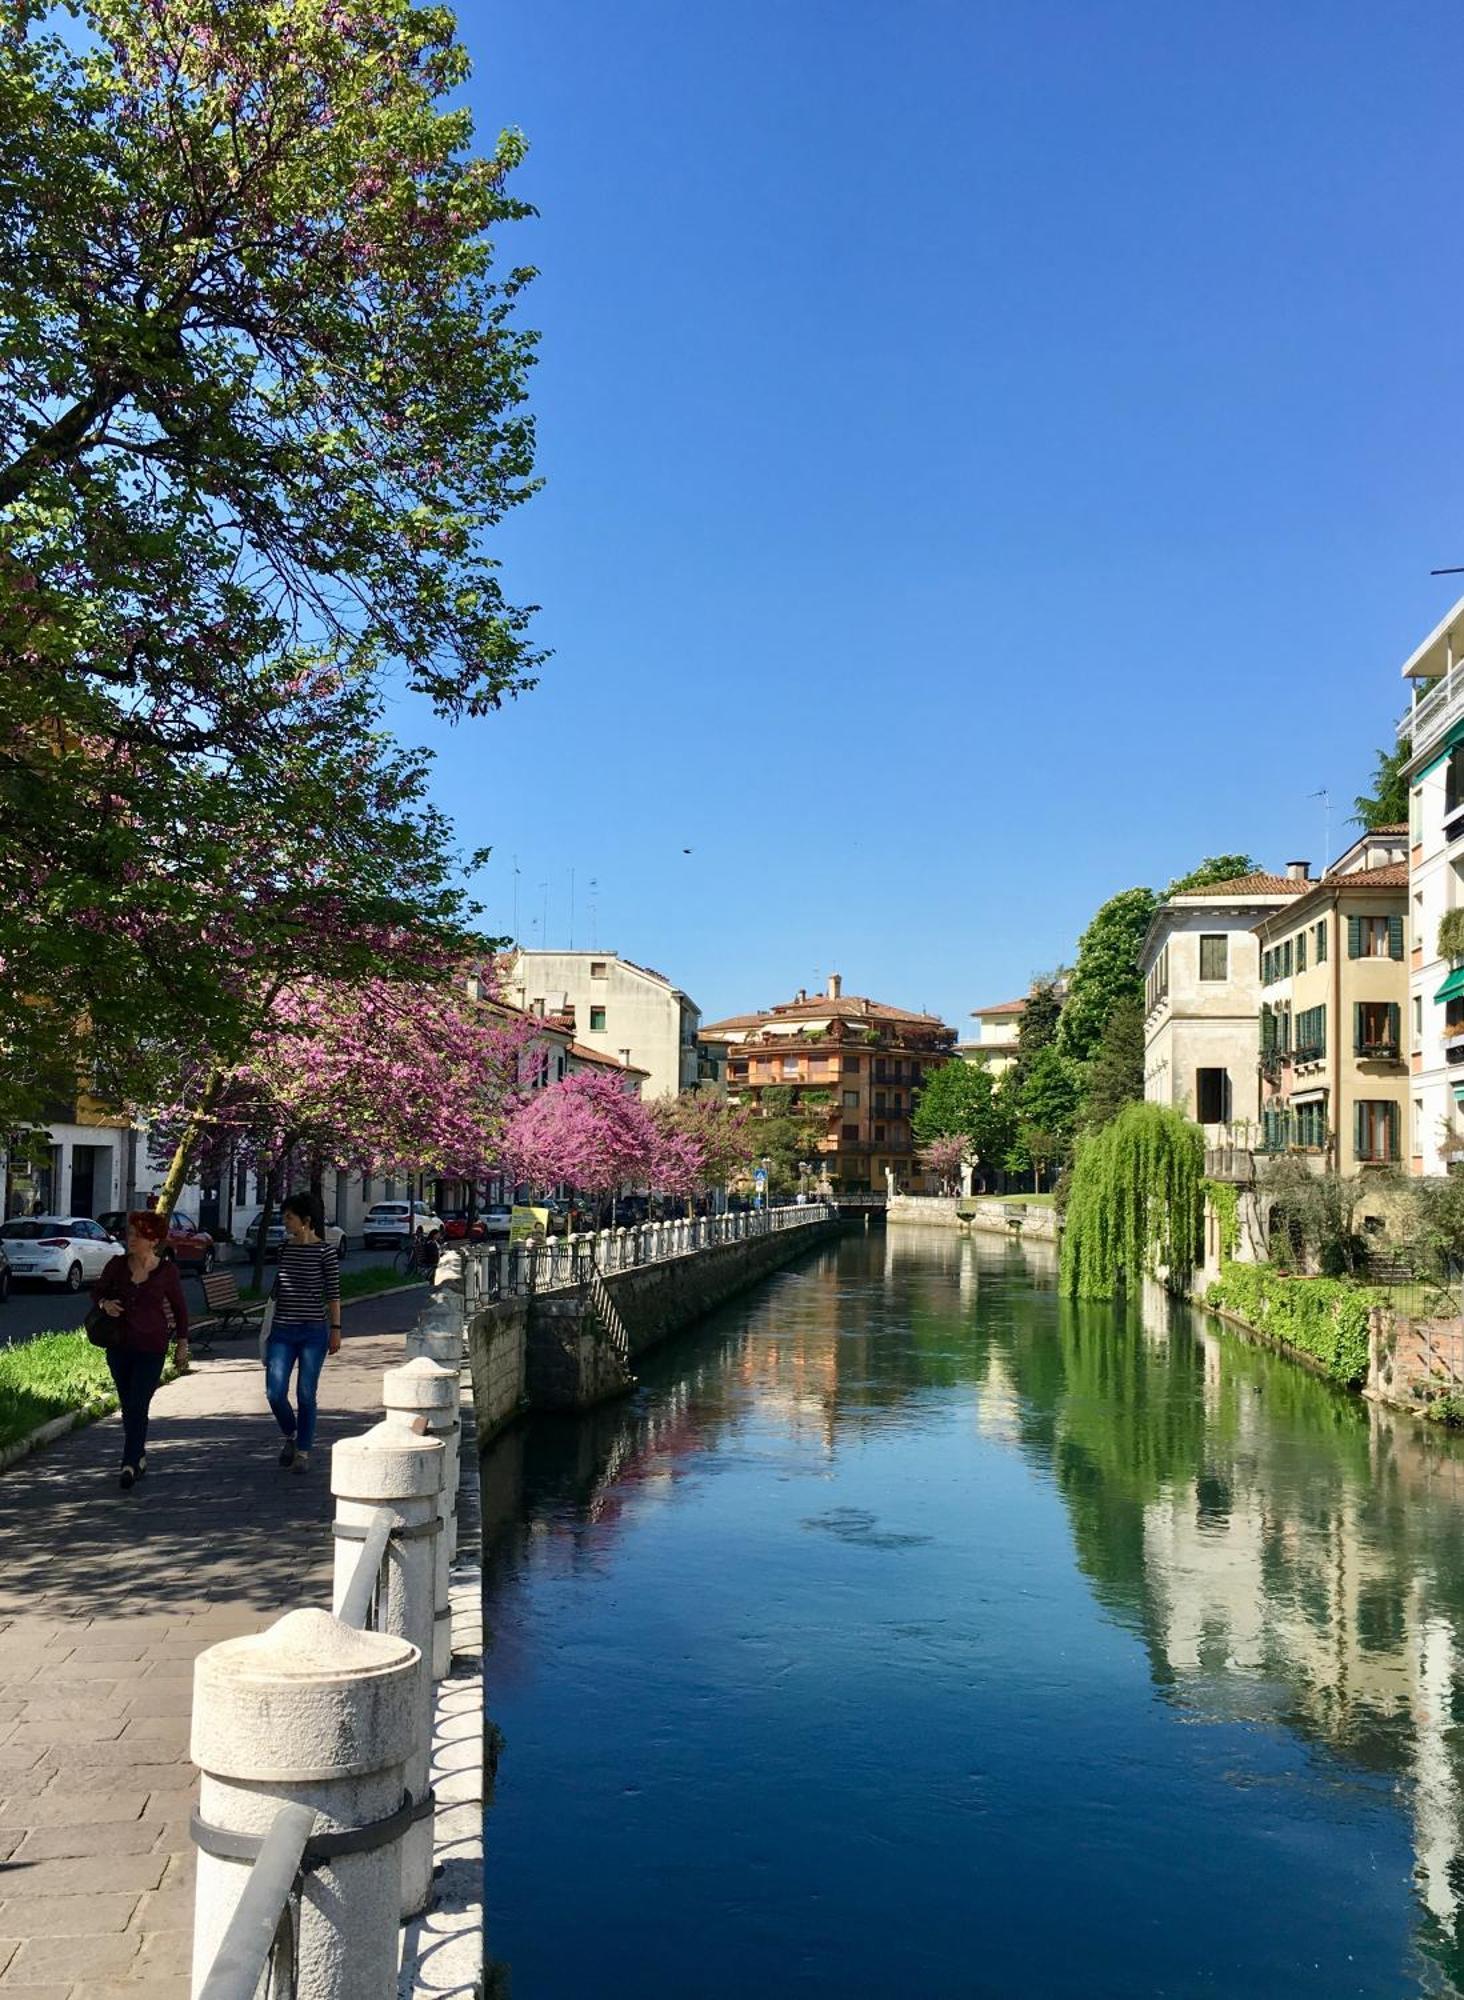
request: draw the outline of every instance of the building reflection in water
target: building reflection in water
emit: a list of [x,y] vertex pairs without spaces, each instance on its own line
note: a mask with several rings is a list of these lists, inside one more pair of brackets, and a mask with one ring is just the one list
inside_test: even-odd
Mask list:
[[[1144,1645],[1157,1696],[1200,1719],[1289,1729],[1370,1774],[1392,1774],[1407,1791],[1423,1947],[1456,1983],[1464,1972],[1461,1931],[1461,1635],[1464,1625],[1464,1457],[1453,1441],[1358,1402],[1150,1287],[1127,1311],[1062,1302],[1050,1248],[944,1231],[893,1229],[869,1243],[862,1267],[833,1251],[770,1284],[753,1305],[714,1317],[704,1333],[646,1361],[638,1395],[574,1421],[539,1422],[509,1434],[484,1463],[490,1619],[495,1591],[511,1593],[524,1560],[594,1563],[643,1509],[660,1505],[712,1446],[765,1453],[771,1468],[834,1458],[868,1426],[912,1423],[928,1388],[969,1390],[973,1441],[1022,1454],[1062,1495],[1076,1559],[1105,1610]],[[495,1647],[490,1672],[511,1675],[514,1661]]]

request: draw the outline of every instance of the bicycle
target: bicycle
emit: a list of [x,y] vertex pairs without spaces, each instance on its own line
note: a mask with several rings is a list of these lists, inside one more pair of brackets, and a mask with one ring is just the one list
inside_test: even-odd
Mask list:
[[395,1275],[406,1278],[419,1275],[430,1277],[434,1274],[440,1251],[436,1241],[419,1232],[404,1243],[394,1254],[391,1267]]

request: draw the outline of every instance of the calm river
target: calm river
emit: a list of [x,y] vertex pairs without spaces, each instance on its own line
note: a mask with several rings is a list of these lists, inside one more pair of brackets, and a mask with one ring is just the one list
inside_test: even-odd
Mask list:
[[485,1460],[489,1709],[505,1740],[488,1828],[488,1946],[519,2000],[772,2000],[793,1996],[1413,1995],[1463,1993],[1464,1459],[1453,1445],[1355,1403],[1198,1315],[1153,1298],[1126,1314],[1059,1304],[1050,1257],[909,1228],[855,1237],[783,1274],[645,1364],[637,1396],[583,1420],[523,1426]]

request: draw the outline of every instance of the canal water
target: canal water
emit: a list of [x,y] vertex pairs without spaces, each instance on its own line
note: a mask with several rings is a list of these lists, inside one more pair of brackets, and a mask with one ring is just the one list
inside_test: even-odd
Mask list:
[[996,1240],[894,1228],[815,1254],[645,1363],[636,1396],[580,1419],[521,1426],[484,1460],[488,1708],[504,1742],[487,1828],[488,1949],[515,2000],[772,2000],[785,1996],[1384,1996],[1462,1993],[1464,1464],[1455,1445],[1355,1401],[1156,1294],[1125,1312],[1061,1303],[1050,1257]]

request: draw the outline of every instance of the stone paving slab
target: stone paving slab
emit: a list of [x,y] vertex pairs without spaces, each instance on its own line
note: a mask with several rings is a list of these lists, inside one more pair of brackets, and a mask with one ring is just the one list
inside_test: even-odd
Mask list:
[[310,1471],[300,1477],[277,1466],[279,1435],[263,1398],[262,1372],[251,1343],[227,1347],[157,1393],[145,1478],[130,1495],[116,1488],[121,1426],[114,1417],[74,1432],[0,1473],[0,1992],[29,2000],[171,2000],[188,1994],[194,1858],[187,1827],[197,1788],[187,1749],[194,1657],[217,1640],[255,1630],[302,1603],[330,1604],[333,1557],[329,1446],[379,1416],[381,1371],[402,1359],[401,1335],[422,1310],[415,1290],[344,1307],[345,1345],[322,1374],[320,1423]]

